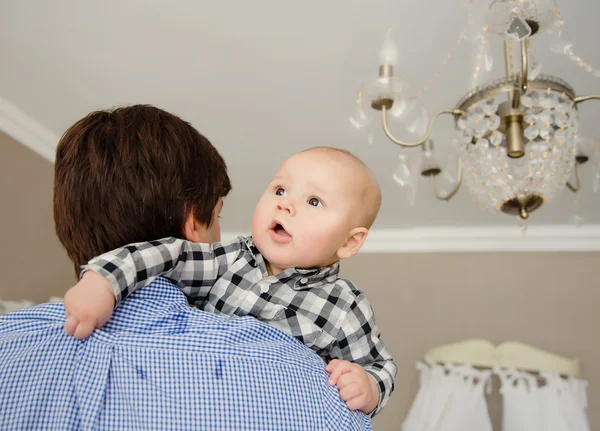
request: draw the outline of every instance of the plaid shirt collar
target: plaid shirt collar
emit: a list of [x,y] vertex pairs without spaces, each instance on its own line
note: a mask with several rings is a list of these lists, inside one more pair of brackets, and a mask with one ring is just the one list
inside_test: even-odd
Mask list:
[[[333,283],[338,279],[339,273],[339,260],[332,265],[327,267],[310,269],[293,268],[289,268],[276,276],[281,282],[287,282],[295,278],[293,290],[302,290],[306,289],[317,288],[326,283]],[[256,265],[262,272],[264,277],[268,277],[266,262],[264,258],[255,245],[251,236],[249,236],[244,240],[249,254],[254,260]]]

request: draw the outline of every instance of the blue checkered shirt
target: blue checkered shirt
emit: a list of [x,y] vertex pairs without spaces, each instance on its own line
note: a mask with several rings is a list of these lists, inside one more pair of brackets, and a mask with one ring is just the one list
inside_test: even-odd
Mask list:
[[370,420],[362,413],[348,410],[338,396],[337,389],[328,384],[323,360],[295,339],[250,317],[228,318],[200,311],[189,306],[184,295],[168,281],[158,278],[147,288],[139,291],[117,309],[109,323],[82,342],[64,333],[65,312],[62,303],[51,303],[0,316],[0,430],[9,430],[322,430],[371,430]]
[[193,303],[202,310],[225,315],[252,316],[293,336],[315,351],[325,360],[338,359],[351,361],[362,366],[377,382],[380,393],[379,403],[371,415],[378,414],[387,402],[394,388],[394,380],[397,369],[383,341],[368,299],[351,281],[339,278],[339,261],[328,267],[313,269],[288,268],[278,275],[269,276],[265,260],[250,237],[239,237],[231,241],[222,243],[204,244],[173,238],[133,244],[111,251],[91,260],[84,268],[98,272],[111,282],[118,302],[159,275],[169,278],[179,286]]

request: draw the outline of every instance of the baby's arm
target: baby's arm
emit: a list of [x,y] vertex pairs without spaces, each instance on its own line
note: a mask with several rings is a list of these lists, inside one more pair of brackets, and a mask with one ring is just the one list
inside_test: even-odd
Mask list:
[[[84,272],[81,281],[68,291],[65,297],[65,309],[67,317],[65,328],[67,332],[79,338],[85,338],[96,328],[102,327],[111,317],[114,305],[139,288],[144,286],[158,276],[168,277],[180,287],[189,298],[196,299],[205,296],[216,280],[227,268],[239,249],[239,241],[224,245],[219,243],[203,244],[172,238],[166,238],[158,241],[133,244],[111,251],[91,260],[88,264],[82,267]],[[107,292],[111,292],[110,301]]]
[[[357,409],[373,416],[381,411],[387,402],[394,388],[394,381],[397,369],[380,336],[380,332],[375,322],[373,311],[366,297],[361,292],[356,291],[357,295],[356,299],[343,319],[336,342],[329,353],[330,357],[337,359],[330,362],[327,367],[327,371],[331,372],[332,384],[337,384],[342,399],[347,402],[349,408]],[[350,401],[344,398],[344,386],[348,386],[346,392],[350,398],[358,398],[364,400],[358,408]],[[376,400],[371,399],[374,392],[376,393]],[[368,375],[369,379],[365,378],[364,374]]]

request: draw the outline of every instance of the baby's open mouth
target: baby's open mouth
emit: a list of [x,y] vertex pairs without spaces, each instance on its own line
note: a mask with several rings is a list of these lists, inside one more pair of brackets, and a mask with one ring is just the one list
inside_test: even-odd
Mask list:
[[275,241],[280,242],[287,242],[290,238],[291,240],[291,235],[286,231],[282,224],[275,222],[271,228],[272,232],[272,236]]

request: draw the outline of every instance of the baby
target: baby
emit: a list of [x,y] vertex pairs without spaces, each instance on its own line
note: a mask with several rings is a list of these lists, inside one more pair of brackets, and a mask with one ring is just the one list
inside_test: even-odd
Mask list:
[[[117,303],[159,275],[174,281],[195,305],[204,310],[226,315],[253,316],[293,336],[315,351],[326,361],[330,384],[337,385],[340,395],[350,409],[374,415],[383,408],[393,390],[396,367],[381,338],[368,300],[350,281],[338,278],[339,260],[351,257],[359,251],[380,208],[381,195],[378,183],[368,168],[358,159],[347,151],[326,147],[317,147],[295,154],[283,163],[256,206],[252,222],[252,236],[223,243],[204,244],[172,238],[126,246],[94,258],[85,266],[82,280],[65,294],[66,331],[82,339],[103,326],[111,317],[115,296]],[[188,238],[192,238],[196,222],[192,219],[183,226]],[[222,204],[220,200],[215,209],[212,223],[217,223]]]

